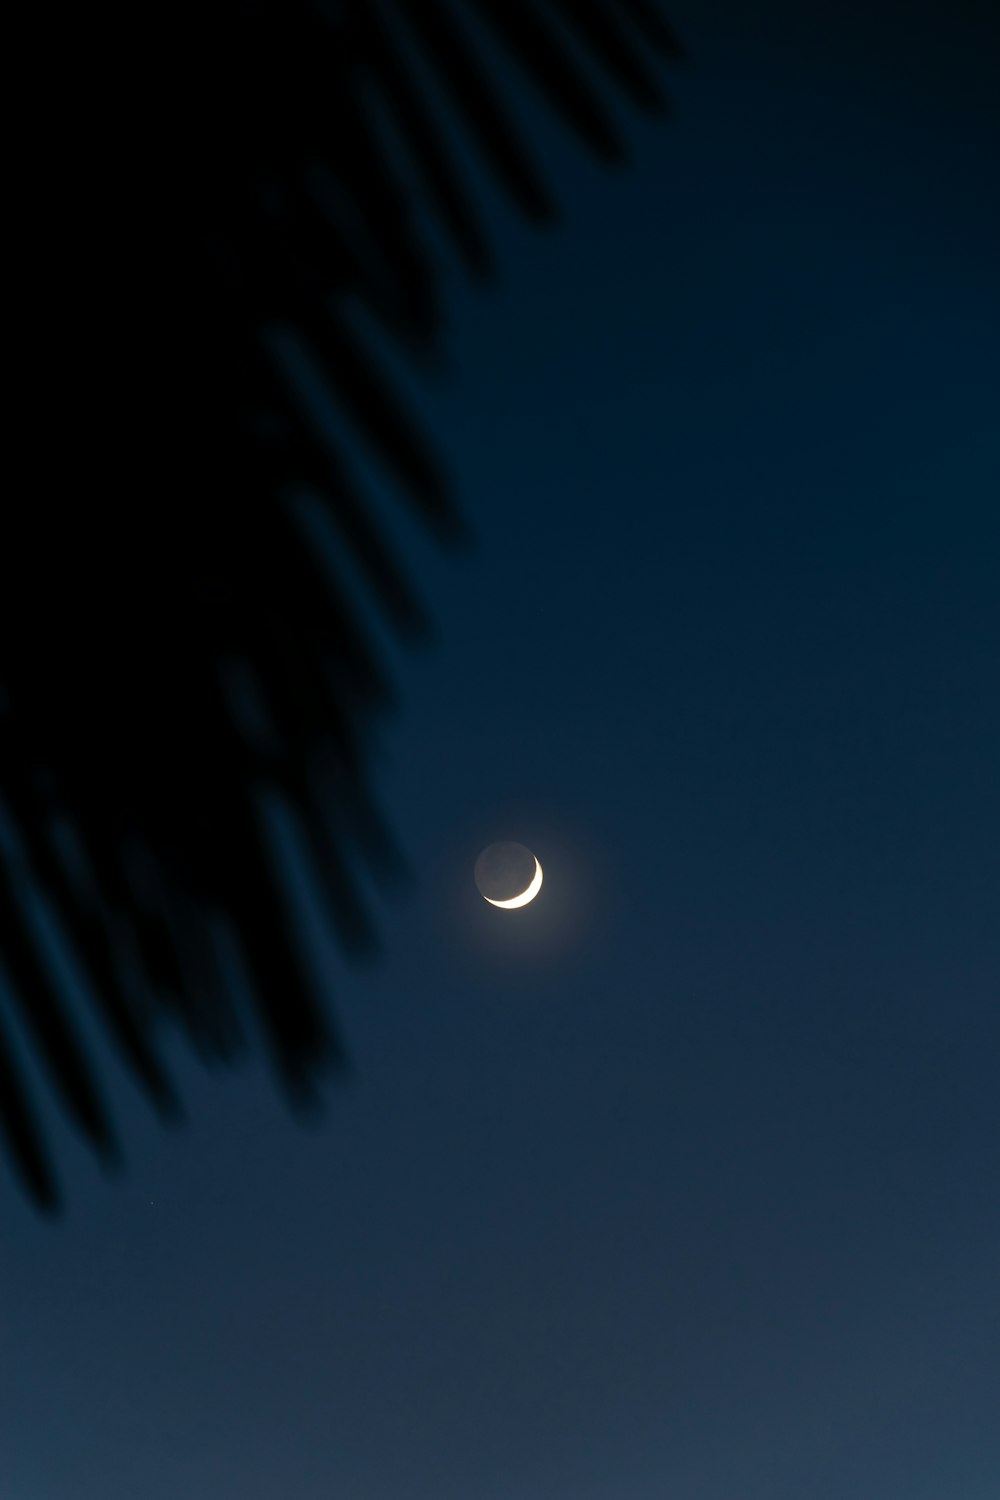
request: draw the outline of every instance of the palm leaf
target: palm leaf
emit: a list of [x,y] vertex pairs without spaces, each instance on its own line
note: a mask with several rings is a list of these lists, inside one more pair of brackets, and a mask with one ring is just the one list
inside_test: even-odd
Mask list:
[[[623,147],[597,77],[642,110],[663,111],[662,59],[678,54],[673,34],[646,0],[357,0],[324,7],[301,0],[247,0],[175,11],[172,32],[135,37],[128,64],[91,34],[62,41],[58,191],[28,193],[37,246],[34,345],[24,358],[39,438],[34,484],[4,508],[0,529],[0,954],[16,1027],[75,1125],[98,1151],[113,1156],[116,1142],[95,1067],[75,1030],[41,910],[72,954],[99,1022],[147,1096],[165,1114],[178,1106],[160,1054],[161,1025],[172,1018],[206,1059],[228,1059],[244,1042],[219,933],[236,937],[271,1058],[293,1101],[310,1098],[322,1069],[344,1062],[335,1027],[296,944],[293,907],[267,827],[264,792],[279,796],[297,817],[342,942],[352,951],[376,940],[359,888],[365,869],[388,878],[401,863],[368,788],[368,742],[392,695],[375,643],[321,563],[301,508],[321,505],[387,624],[405,641],[427,631],[427,614],[413,581],[334,436],[311,419],[290,369],[311,361],[343,426],[376,455],[423,526],[445,544],[464,533],[435,456],[361,333],[353,311],[362,306],[410,356],[429,359],[438,347],[441,307],[427,230],[433,220],[473,274],[489,273],[492,253],[460,161],[467,140],[519,212],[542,222],[554,206],[498,61],[504,52],[586,147],[611,161]],[[34,1201],[50,1207],[59,1196],[30,1082],[5,1029],[0,1029],[0,1117],[12,1159]]]

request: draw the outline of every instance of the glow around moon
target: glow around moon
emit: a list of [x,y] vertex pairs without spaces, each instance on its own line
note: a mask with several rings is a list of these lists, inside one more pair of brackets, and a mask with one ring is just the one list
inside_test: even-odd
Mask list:
[[521,844],[511,841],[501,841],[485,848],[477,858],[474,875],[476,885],[480,893],[489,904],[502,909],[516,909],[529,904],[537,895],[542,885],[543,875],[541,864],[533,852]]
[[522,907],[532,901],[542,886],[543,878],[543,872],[539,861],[535,856],[535,873],[528,887],[520,894],[508,900],[496,900],[489,897],[483,898],[496,907],[507,909]]

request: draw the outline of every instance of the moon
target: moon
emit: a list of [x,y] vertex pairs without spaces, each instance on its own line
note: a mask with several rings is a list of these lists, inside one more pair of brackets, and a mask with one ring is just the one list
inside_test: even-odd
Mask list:
[[474,878],[481,895],[489,904],[502,909],[515,909],[525,906],[537,896],[543,881],[542,867],[536,856],[523,845],[508,840],[488,846],[480,855],[476,862]]

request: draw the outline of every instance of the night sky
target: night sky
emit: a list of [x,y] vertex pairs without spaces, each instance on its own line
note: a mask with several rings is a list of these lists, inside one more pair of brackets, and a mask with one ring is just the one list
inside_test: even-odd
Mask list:
[[[381,739],[376,786],[413,867],[413,886],[380,906],[383,957],[356,971],[310,927],[353,1064],[316,1130],[291,1121],[263,1064],[213,1076],[174,1047],[189,1119],[166,1133],[104,1050],[129,1169],[107,1178],[53,1114],[68,1211],[54,1222],[37,1217],[1,1168],[0,1487],[5,1500],[275,1500],[995,1500],[1000,1493],[1000,673],[1000,222],[993,173],[1000,151],[997,18],[991,5],[865,6],[676,0],[669,10],[692,56],[674,78],[675,118],[665,125],[624,119],[632,161],[620,174],[597,168],[530,97],[523,105],[563,211],[560,227],[539,235],[482,186],[502,278],[493,290],[470,286],[444,252],[452,375],[430,383],[392,365],[439,447],[478,540],[465,558],[441,559],[404,519],[397,524],[437,623],[437,645],[417,658],[392,654],[401,707]],[[530,845],[546,870],[541,896],[522,912],[495,911],[477,896],[471,869],[484,844],[509,837]]]

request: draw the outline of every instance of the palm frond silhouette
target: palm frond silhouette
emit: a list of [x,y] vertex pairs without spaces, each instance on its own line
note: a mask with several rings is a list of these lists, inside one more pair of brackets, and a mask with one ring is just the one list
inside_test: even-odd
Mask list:
[[391,877],[399,859],[370,794],[366,746],[392,695],[376,646],[318,558],[302,506],[322,509],[387,623],[405,640],[426,631],[425,608],[341,445],[312,420],[289,372],[289,357],[308,358],[344,422],[374,451],[428,531],[445,543],[463,532],[436,460],[357,327],[359,305],[411,356],[433,355],[440,330],[439,292],[425,227],[433,219],[475,275],[490,272],[492,254],[455,147],[464,135],[521,213],[544,222],[553,204],[497,76],[503,51],[590,149],[612,162],[623,154],[620,138],[588,68],[645,111],[663,111],[662,63],[680,54],[674,35],[648,0],[349,0],[324,6],[304,0],[222,0],[172,13],[110,57],[93,37],[65,59],[65,141],[56,211],[46,220],[66,255],[60,276],[44,268],[36,390],[47,441],[60,447],[0,520],[0,982],[17,1027],[0,1026],[0,1115],[11,1159],[36,1204],[55,1206],[58,1186],[16,1036],[25,1037],[71,1119],[98,1152],[115,1155],[116,1137],[96,1071],[72,1021],[51,932],[72,955],[86,996],[137,1082],[164,1115],[179,1107],[157,1040],[171,1017],[206,1058],[228,1059],[245,1044],[225,953],[238,950],[273,1060],[292,1101],[307,1100],[322,1069],[344,1062],[336,1027],[301,958],[261,799],[268,788],[295,813],[345,948],[371,947],[375,932],[358,890],[362,870]]

